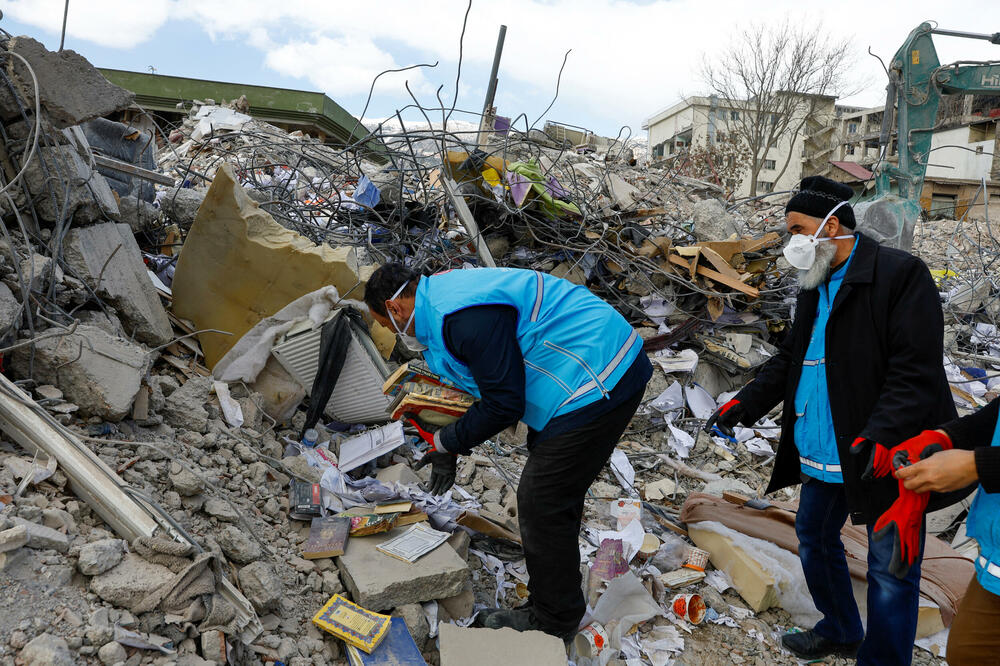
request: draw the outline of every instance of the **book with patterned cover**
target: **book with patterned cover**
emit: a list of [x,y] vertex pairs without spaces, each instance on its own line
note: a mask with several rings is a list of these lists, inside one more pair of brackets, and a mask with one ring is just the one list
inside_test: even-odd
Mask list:
[[334,595],[313,618],[313,623],[322,629],[367,653],[371,653],[384,638],[390,627],[390,616],[372,612],[349,601],[341,595]]

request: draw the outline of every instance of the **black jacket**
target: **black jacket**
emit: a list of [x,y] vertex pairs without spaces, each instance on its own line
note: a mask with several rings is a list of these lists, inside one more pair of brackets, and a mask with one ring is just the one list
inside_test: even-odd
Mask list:
[[974,413],[943,425],[939,428],[947,432],[955,449],[974,450],[976,468],[979,482],[987,493],[1000,493],[1000,446],[992,446],[993,435],[1000,415],[1000,399],[994,399],[986,406]]
[[[871,451],[856,456],[849,453],[852,442],[859,436],[891,447],[925,430],[958,417],[943,367],[943,318],[939,295],[925,263],[908,253],[885,247],[859,232],[856,251],[834,301],[826,331],[826,367],[828,391],[849,511],[854,524],[873,523],[896,499],[899,489],[894,476],[868,481],[860,480]],[[794,399],[818,304],[818,290],[800,290],[792,327],[775,356],[764,365],[754,379],[736,397],[746,411],[745,425],[751,425],[784,399],[781,437],[767,493],[795,484],[801,481],[799,455],[794,440]],[[929,510],[948,505],[972,490],[932,497]]]

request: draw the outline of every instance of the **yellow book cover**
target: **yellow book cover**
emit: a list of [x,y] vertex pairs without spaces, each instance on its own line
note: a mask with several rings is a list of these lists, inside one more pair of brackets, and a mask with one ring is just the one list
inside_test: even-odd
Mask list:
[[313,619],[314,624],[349,644],[369,653],[379,644],[389,629],[391,620],[390,616],[371,612],[349,601],[340,595],[334,595],[320,610]]

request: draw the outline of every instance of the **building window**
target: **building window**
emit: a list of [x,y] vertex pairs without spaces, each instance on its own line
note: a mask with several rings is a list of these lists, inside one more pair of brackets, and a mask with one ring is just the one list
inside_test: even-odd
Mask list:
[[771,159],[763,159],[762,162],[762,170],[774,170],[776,167],[776,161]]
[[849,155],[855,155],[856,149],[855,144],[848,144],[846,148],[846,154]]
[[848,124],[848,132],[851,134],[856,134],[858,130],[858,124],[855,122],[853,122]]
[[772,125],[777,125],[779,120],[779,114],[774,113],[776,114],[771,114],[770,119]]
[[739,112],[737,111],[730,111],[730,119],[731,121],[735,121],[739,120]]
[[758,181],[757,185],[757,189],[758,193],[768,193],[774,191],[774,183],[769,181]]

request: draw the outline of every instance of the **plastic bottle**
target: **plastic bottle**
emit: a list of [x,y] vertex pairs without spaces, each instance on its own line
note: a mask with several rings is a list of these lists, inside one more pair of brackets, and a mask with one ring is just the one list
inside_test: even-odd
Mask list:
[[314,429],[311,428],[306,430],[301,441],[303,445],[309,448],[314,448],[319,437],[319,433]]

